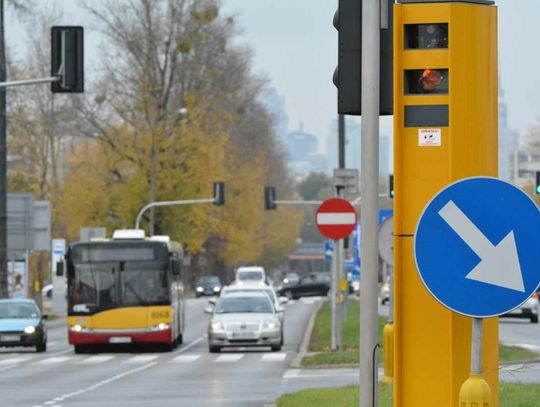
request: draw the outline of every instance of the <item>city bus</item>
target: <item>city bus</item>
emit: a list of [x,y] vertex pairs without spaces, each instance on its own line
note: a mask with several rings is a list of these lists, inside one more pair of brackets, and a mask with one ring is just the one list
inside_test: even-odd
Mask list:
[[65,256],[65,269],[67,278],[68,332],[69,343],[74,345],[75,353],[84,353],[101,346],[117,344],[149,344],[158,345],[169,352],[182,342],[185,322],[184,283],[182,277],[182,248],[180,244],[172,241],[166,236],[154,236],[146,239],[143,230],[120,230],[115,232],[111,240],[102,239],[85,243],[75,243],[70,246]]

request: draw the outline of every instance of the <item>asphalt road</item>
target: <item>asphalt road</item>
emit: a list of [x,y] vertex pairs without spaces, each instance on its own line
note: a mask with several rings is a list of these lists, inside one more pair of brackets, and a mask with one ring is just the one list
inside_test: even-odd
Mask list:
[[92,355],[75,355],[66,341],[66,327],[49,328],[49,348],[46,353],[38,354],[29,349],[0,349],[0,390],[2,406],[58,407],[77,406],[142,406],[147,407],[180,406],[260,406],[280,393],[289,379],[285,378],[290,363],[297,353],[310,316],[319,298],[301,299],[286,305],[285,322],[285,344],[281,352],[271,352],[264,348],[252,350],[240,349],[214,354],[209,354],[205,334],[209,316],[203,313],[207,299],[188,299],[187,306],[187,325],[184,344],[172,353],[160,352],[109,352]]

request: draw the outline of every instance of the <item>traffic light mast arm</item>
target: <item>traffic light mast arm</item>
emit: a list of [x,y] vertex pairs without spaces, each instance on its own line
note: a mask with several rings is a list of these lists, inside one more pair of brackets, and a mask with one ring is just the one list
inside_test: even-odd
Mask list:
[[135,225],[135,229],[139,229],[140,221],[145,211],[153,207],[172,206],[192,204],[211,203],[215,203],[215,197],[210,199],[198,199],[188,200],[166,201],[160,201],[152,202],[143,207],[138,214],[136,220]]
[[276,204],[285,205],[318,205],[322,204],[323,201],[311,201],[293,200],[276,200],[272,201]]
[[33,79],[19,80],[14,81],[0,82],[0,88],[5,88],[15,86],[31,85],[35,84],[46,83],[58,82],[62,79],[61,78],[60,76],[54,76],[50,77]]

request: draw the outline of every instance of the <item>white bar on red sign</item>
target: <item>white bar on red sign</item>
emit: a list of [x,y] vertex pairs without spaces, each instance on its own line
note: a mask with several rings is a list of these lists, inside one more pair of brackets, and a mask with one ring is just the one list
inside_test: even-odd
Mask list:
[[347,225],[354,224],[356,220],[355,213],[317,213],[317,224],[322,225]]

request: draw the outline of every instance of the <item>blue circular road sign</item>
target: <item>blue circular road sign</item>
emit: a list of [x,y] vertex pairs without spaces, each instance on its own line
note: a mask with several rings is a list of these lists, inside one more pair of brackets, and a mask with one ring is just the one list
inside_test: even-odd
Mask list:
[[524,303],[540,286],[540,210],[531,198],[518,188],[499,179],[487,177],[475,177],[458,181],[441,190],[426,206],[417,224],[414,240],[415,261],[421,279],[428,290],[438,301],[448,308],[463,315],[481,318],[502,315]]

